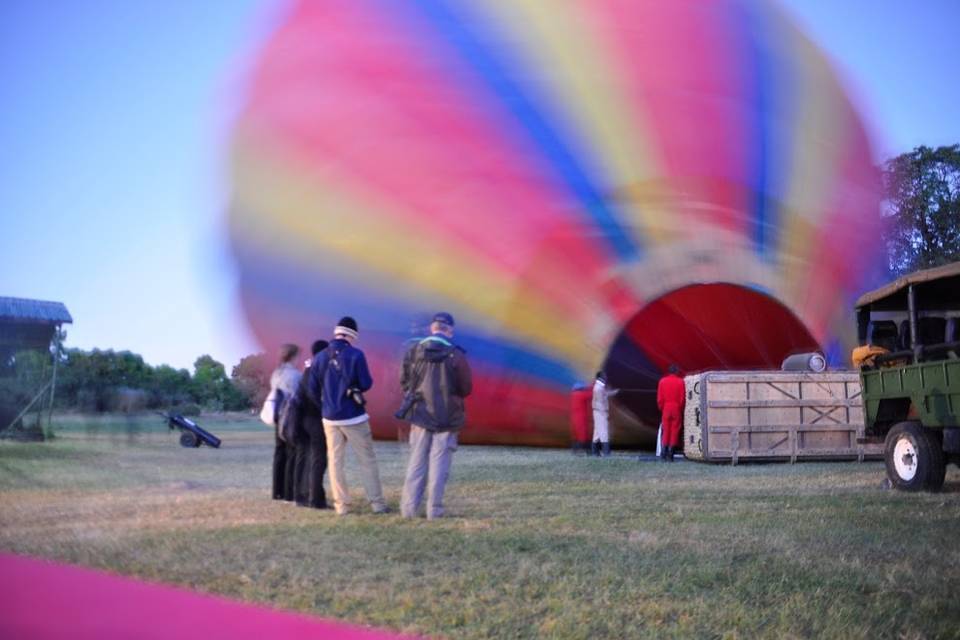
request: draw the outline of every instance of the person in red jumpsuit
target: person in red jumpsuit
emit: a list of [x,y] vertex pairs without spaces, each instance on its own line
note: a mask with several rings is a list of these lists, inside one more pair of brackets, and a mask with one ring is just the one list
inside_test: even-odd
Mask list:
[[683,379],[679,375],[679,368],[674,363],[668,367],[668,374],[660,379],[657,390],[657,403],[662,415],[661,457],[665,460],[672,462],[675,451],[680,446],[681,430],[682,425],[685,399],[685,387]]
[[592,427],[591,421],[592,417],[592,389],[584,384],[578,383],[573,386],[571,397],[571,435],[573,454],[580,452],[587,453],[589,449]]

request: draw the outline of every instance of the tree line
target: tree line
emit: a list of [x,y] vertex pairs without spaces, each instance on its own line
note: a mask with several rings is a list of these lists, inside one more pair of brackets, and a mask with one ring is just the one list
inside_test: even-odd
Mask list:
[[[228,377],[224,365],[208,355],[198,356],[191,371],[165,365],[151,366],[138,354],[128,351],[70,349],[62,350],[57,366],[55,408],[91,412],[166,410],[195,415],[202,411],[242,411],[261,405],[268,391],[273,364],[264,353],[245,356],[232,370]],[[16,355],[0,389],[0,394],[9,395],[16,403],[23,404],[51,378],[53,357],[47,352],[25,351]]]

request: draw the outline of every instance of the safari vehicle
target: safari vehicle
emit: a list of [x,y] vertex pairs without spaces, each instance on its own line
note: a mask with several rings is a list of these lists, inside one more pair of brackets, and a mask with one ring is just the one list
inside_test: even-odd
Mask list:
[[861,346],[854,353],[854,357],[868,355],[862,362],[860,373],[863,399],[866,441],[883,439],[887,476],[894,487],[907,491],[940,490],[944,481],[946,463],[960,463],[960,261],[944,266],[911,273],[860,297],[856,303],[858,334]]

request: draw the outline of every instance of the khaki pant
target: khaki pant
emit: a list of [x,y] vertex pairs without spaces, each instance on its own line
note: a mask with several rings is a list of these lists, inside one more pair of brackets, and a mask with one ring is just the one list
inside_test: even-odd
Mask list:
[[332,425],[325,419],[323,425],[326,438],[329,466],[328,471],[335,509],[337,513],[342,515],[349,512],[351,500],[346,480],[345,463],[346,444],[349,442],[358,460],[366,495],[374,512],[383,512],[387,509],[383,494],[369,422],[346,426]]

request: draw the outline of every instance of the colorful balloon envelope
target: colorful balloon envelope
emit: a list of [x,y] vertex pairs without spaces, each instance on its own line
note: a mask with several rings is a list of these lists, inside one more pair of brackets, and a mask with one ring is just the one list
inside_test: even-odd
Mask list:
[[456,319],[456,339],[466,350],[476,378],[462,441],[562,445],[568,441],[569,389],[606,367],[613,387],[623,388],[613,413],[616,441],[640,442],[658,422],[653,392],[659,374],[673,361],[683,369],[776,367],[790,353],[821,348],[839,362],[854,335],[850,299],[873,282],[882,254],[876,181],[865,129],[823,54],[772,4],[743,0],[424,1],[307,0],[294,4],[257,56],[232,140],[232,198],[229,227],[245,314],[263,346],[328,337],[338,317],[355,316],[376,383],[368,397],[375,436],[394,436],[400,357],[409,341],[425,334],[434,311],[449,311]]

